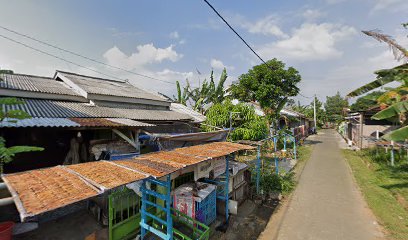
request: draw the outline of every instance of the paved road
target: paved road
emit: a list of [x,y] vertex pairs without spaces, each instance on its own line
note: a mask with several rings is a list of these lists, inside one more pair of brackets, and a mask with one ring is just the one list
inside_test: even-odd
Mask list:
[[382,239],[383,235],[371,212],[367,207],[361,194],[355,184],[348,166],[342,155],[338,145],[339,137],[334,130],[324,130],[319,133],[319,135],[314,138],[317,142],[312,154],[303,171],[297,188],[282,221],[278,234],[278,240],[363,240]]

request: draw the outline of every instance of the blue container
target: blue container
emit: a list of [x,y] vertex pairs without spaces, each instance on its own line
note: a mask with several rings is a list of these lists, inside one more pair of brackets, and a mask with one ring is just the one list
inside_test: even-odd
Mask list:
[[214,189],[207,197],[200,202],[195,202],[195,213],[196,217],[195,218],[206,225],[210,225],[216,218],[216,190]]

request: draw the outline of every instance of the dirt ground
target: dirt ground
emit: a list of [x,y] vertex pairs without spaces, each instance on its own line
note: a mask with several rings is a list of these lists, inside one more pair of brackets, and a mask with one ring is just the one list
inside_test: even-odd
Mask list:
[[17,235],[13,236],[13,240],[62,240],[60,239],[69,240],[81,240],[92,234],[94,232],[101,229],[103,233],[99,232],[97,238],[99,240],[107,240],[108,238],[107,230],[103,231],[102,227],[94,219],[92,215],[85,210],[84,210],[66,216],[62,218],[44,223],[40,225],[38,229],[22,234]]
[[210,239],[213,240],[219,239],[224,240],[246,240],[257,239],[260,234],[264,229],[269,221],[270,217],[278,205],[279,201],[275,200],[266,202],[263,204],[259,205],[250,200],[246,200],[241,206],[239,206],[237,215],[230,215],[229,227],[225,233],[215,230],[216,226],[222,223],[222,219],[218,219],[211,227],[212,232]]

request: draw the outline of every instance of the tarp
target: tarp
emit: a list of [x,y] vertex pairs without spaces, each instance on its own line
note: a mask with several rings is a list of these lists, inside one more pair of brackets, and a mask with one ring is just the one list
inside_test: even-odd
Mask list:
[[200,142],[221,141],[225,141],[228,133],[228,130],[220,130],[218,131],[208,132],[188,133],[173,135],[167,135],[163,134],[163,135],[158,134],[154,134],[155,137],[160,141],[183,141]]

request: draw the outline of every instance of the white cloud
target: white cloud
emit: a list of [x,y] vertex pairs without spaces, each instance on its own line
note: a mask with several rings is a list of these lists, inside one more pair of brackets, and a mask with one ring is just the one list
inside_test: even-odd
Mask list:
[[173,39],[179,39],[180,37],[178,32],[176,31],[170,33],[170,38]]
[[357,33],[355,29],[352,27],[344,25],[327,23],[318,24],[304,23],[300,27],[293,30],[292,34],[289,38],[266,44],[258,48],[259,53],[267,58],[276,57],[281,57],[286,59],[305,60],[322,60],[340,57],[343,52],[336,48],[337,43],[342,41]]
[[275,15],[271,15],[266,17],[265,17],[253,23],[247,21],[241,20],[241,27],[248,30],[251,33],[259,33],[259,34],[275,36],[284,38],[288,36],[282,31],[278,25],[278,19]]
[[389,9],[390,10],[399,11],[403,11],[408,9],[408,1],[404,0],[376,0],[376,2],[374,6],[371,11],[371,13],[378,11]]
[[163,70],[159,72],[157,72],[157,75],[161,77],[166,77],[166,79],[170,78],[171,79],[175,79],[180,80],[180,78],[189,79],[190,79],[194,76],[193,72],[182,72],[171,70],[166,68],[166,69]]
[[326,16],[326,13],[321,12],[320,10],[314,9],[306,9],[302,14],[302,15],[306,20],[311,21],[315,20],[324,16]]
[[327,4],[337,4],[343,2],[348,0],[325,0]]
[[210,63],[212,68],[218,70],[223,70],[225,68],[228,70],[234,70],[234,67],[232,66],[226,66],[221,60],[215,59],[211,59]]
[[113,47],[105,52],[103,56],[109,64],[116,66],[122,67],[126,69],[132,69],[143,66],[149,64],[162,62],[164,60],[169,60],[175,62],[180,59],[183,55],[178,53],[174,50],[172,45],[166,48],[157,48],[152,44],[146,44],[137,46],[137,51],[129,56],[124,53],[116,46]]

